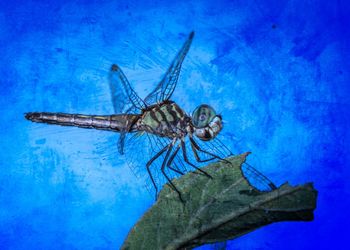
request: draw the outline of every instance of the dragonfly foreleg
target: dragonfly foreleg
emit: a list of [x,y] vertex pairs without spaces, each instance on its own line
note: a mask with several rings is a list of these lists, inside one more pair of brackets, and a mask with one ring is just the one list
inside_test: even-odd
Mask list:
[[191,141],[191,146],[192,152],[193,152],[197,162],[207,162],[215,159],[217,158],[213,157],[208,159],[203,160],[201,159],[200,158],[198,154],[197,150]]
[[151,179],[153,185],[156,191],[156,198],[157,200],[158,193],[158,189],[151,172],[150,169],[151,164],[159,157],[168,149],[169,145],[166,146],[150,159],[146,164],[146,168],[149,175]]
[[185,141],[181,140],[181,148],[182,146],[183,155],[185,162],[202,173],[203,174],[210,178],[212,178],[212,176],[211,176],[207,173],[198,167],[194,165],[194,164],[190,162],[187,156],[185,143],[183,142]]
[[197,144],[193,138],[194,137],[189,136],[189,137],[191,144],[192,145],[193,145],[195,149],[203,153],[207,154],[225,162],[229,164],[231,164],[231,162],[219,156],[209,152],[200,148],[198,144]]

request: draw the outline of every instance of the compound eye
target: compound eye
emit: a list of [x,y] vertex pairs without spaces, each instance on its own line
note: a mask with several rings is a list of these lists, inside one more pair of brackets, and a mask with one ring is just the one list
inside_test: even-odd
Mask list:
[[192,115],[192,121],[195,127],[200,128],[202,128],[208,126],[208,125],[214,117],[215,117],[216,113],[214,109],[208,105],[202,104],[204,105],[201,105],[195,109]]
[[199,121],[204,121],[208,118],[207,117],[205,114],[201,114],[199,117]]

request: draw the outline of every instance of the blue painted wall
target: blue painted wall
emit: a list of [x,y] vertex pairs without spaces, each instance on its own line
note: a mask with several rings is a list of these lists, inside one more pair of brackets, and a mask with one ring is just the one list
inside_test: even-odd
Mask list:
[[23,119],[23,113],[31,111],[55,111],[93,114],[110,114],[112,110],[107,81],[108,69],[112,63],[119,63],[139,94],[143,97],[154,87],[190,31],[195,29],[196,35],[188,56],[185,61],[179,83],[173,97],[189,113],[200,103],[208,103],[222,113],[225,121],[224,134],[235,152],[253,151],[249,161],[280,185],[286,181],[296,184],[312,181],[319,192],[318,203],[314,221],[310,223],[278,223],[263,228],[228,243],[228,249],[346,249],[349,201],[349,165],[350,89],[350,39],[349,22],[350,4],[346,1],[304,1],[300,0],[282,1],[197,1],[197,3],[148,1],[128,3],[124,1],[14,1],[0,2],[0,94],[0,249],[116,249],[121,245],[131,227],[152,203],[152,197],[144,194],[143,184],[134,179],[123,158],[118,155],[116,145],[117,135],[112,133],[31,123]]

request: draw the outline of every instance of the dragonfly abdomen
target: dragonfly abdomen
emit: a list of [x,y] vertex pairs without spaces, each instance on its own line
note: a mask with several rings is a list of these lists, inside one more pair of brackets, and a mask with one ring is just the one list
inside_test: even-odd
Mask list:
[[[109,115],[102,116],[98,115],[90,115],[74,114],[60,113],[38,112],[34,112],[30,113],[27,113],[25,118],[34,122],[53,124],[65,126],[72,126],[84,128],[100,129],[103,130],[116,131],[118,132],[125,129],[129,125],[134,123],[138,117],[138,115],[127,114]],[[132,125],[128,132],[134,131]]]

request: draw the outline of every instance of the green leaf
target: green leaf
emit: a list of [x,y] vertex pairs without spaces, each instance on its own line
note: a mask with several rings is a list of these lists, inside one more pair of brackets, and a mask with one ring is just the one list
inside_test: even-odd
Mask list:
[[177,195],[168,185],[164,186],[156,203],[149,209],[132,229],[124,243],[121,249],[148,249],[152,250],[161,249],[190,249],[201,245],[233,239],[270,223],[281,221],[313,221],[313,210],[315,209],[317,192],[310,183],[300,186],[292,187],[287,183],[272,192],[261,192],[250,185],[242,173],[241,168],[248,154],[248,153],[242,155],[226,158],[232,164],[222,161],[210,164],[202,169],[212,176],[211,179],[197,172],[191,172],[172,181],[181,192],[185,202],[181,203]]

